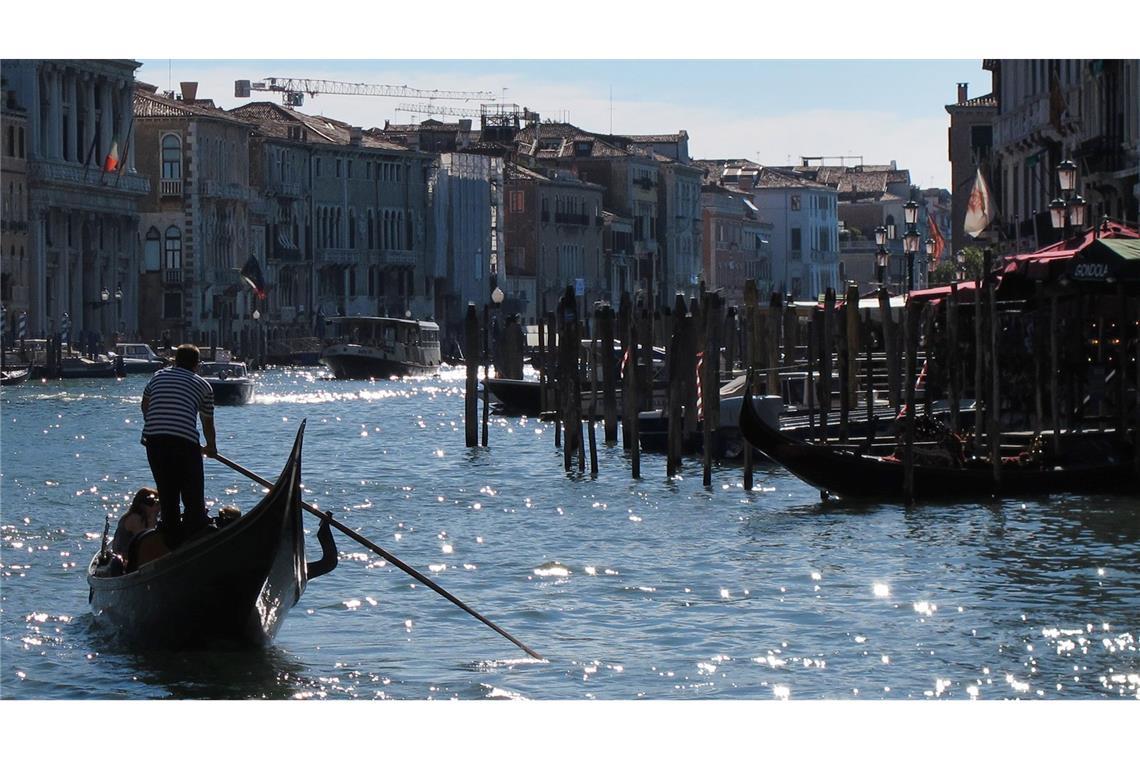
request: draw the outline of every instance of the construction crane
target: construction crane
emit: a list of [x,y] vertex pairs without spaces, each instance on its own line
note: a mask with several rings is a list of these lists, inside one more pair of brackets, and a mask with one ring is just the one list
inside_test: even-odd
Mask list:
[[483,113],[481,109],[470,109],[439,106],[432,104],[427,104],[421,105],[410,103],[402,103],[393,110],[400,112],[429,115],[440,115],[475,118],[481,117]]
[[235,80],[235,98],[250,97],[251,91],[281,92],[283,104],[289,107],[303,106],[305,95],[315,96],[320,94],[361,95],[449,100],[476,100],[489,101],[494,100],[494,93],[486,91],[425,90],[403,86],[379,85],[299,78],[271,77],[259,81]]

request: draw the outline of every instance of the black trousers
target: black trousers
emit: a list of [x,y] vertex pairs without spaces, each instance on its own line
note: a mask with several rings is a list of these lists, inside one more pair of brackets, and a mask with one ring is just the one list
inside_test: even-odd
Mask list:
[[[159,496],[161,512],[161,527],[165,539],[172,548],[207,524],[208,520],[204,496],[204,472],[201,448],[198,444],[177,436],[159,435],[148,437],[146,443],[147,457]],[[180,500],[185,509],[185,515],[180,515]]]

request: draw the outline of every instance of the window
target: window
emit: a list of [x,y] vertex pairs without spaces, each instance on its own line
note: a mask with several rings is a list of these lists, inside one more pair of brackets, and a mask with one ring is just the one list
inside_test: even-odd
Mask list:
[[342,159],[336,159],[336,167],[335,176],[339,178],[341,176],[342,166]]
[[161,236],[157,228],[151,227],[146,235],[144,250],[144,263],[146,271],[157,271],[161,269]]
[[790,206],[791,210],[801,210],[801,196],[797,194],[790,195]]
[[166,270],[181,270],[182,266],[182,247],[180,230],[176,226],[172,226],[167,229],[165,234],[164,257],[163,265]]
[[183,316],[182,311],[183,297],[182,292],[165,292],[163,300],[163,319],[172,320],[180,320]]
[[510,209],[512,213],[517,212],[525,212],[525,193],[522,191],[510,191]]
[[166,135],[162,140],[161,148],[162,158],[162,178],[170,180],[181,179],[181,169],[182,161],[180,139],[174,135]]
[[314,159],[314,171],[317,178],[321,177],[321,159],[318,157]]
[[829,250],[829,230],[825,228],[819,228],[819,241],[818,250],[825,251]]
[[796,227],[791,229],[791,250],[796,253],[800,252],[802,249],[802,233],[801,228]]

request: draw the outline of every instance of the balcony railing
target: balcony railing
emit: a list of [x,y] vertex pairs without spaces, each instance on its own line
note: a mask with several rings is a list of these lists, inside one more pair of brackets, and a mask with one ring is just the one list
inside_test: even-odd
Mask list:
[[164,179],[160,179],[160,195],[163,197],[180,197],[182,194],[182,181],[180,178],[176,179]]
[[252,190],[247,186],[234,183],[224,183],[213,180],[204,180],[199,185],[201,194],[208,196],[232,200],[247,201],[252,197]]
[[589,225],[589,217],[584,214],[575,214],[559,212],[555,214],[555,222],[562,224],[582,225],[583,226]]
[[301,183],[297,182],[271,181],[266,185],[266,193],[275,195],[293,197],[297,198],[302,197],[303,192]]
[[318,248],[315,253],[316,261],[317,265],[351,265],[361,262],[363,259],[361,252],[354,249],[340,248]]
[[28,163],[28,176],[30,180],[46,183],[71,184],[92,188],[101,188],[140,195],[149,192],[150,184],[147,178],[134,174],[105,173],[95,166],[86,168],[74,164],[42,160],[35,160]]
[[181,284],[183,280],[183,273],[181,269],[165,269],[163,272],[163,282],[166,284]]

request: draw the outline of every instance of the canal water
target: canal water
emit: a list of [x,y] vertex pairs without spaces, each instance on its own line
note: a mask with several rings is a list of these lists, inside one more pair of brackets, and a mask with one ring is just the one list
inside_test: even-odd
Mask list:
[[[319,369],[260,372],[255,403],[217,410],[219,453],[270,479],[277,476],[300,421],[308,419],[302,466],[307,499],[415,567],[544,656],[538,662],[436,594],[339,533],[340,567],[312,581],[271,647],[263,651],[140,653],[124,647],[95,623],[87,605],[86,564],[99,545],[105,514],[116,516],[150,475],[140,443],[139,400],[146,379],[35,382],[3,390],[0,467],[2,698],[9,699],[709,700],[1135,700],[1140,694],[1140,509],[1132,498],[1096,496],[917,506],[819,504],[818,492],[773,465],[758,465],[755,491],[743,490],[741,468],[724,465],[704,488],[699,461],[687,460],[680,477],[668,479],[663,457],[643,455],[641,480],[634,481],[622,447],[599,447],[599,475],[564,474],[551,423],[492,415],[489,448],[464,448],[462,369],[431,378],[373,382],[331,381]],[[262,489],[216,461],[205,462],[211,512],[230,504],[249,510]]]

